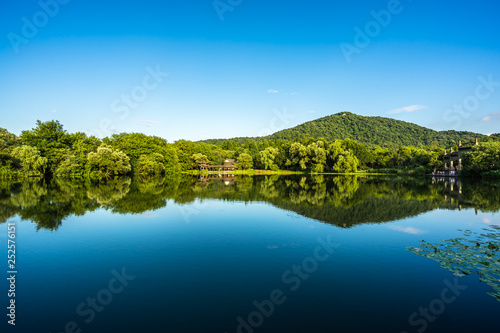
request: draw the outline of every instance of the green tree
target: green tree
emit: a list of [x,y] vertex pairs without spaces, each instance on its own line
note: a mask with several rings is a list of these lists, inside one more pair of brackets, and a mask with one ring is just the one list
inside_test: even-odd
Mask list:
[[78,174],[82,174],[85,170],[86,159],[84,160],[77,158],[74,154],[70,154],[63,160],[55,170],[55,174],[59,176],[70,176]]
[[100,174],[105,174],[106,176],[115,175],[119,175],[126,174],[131,171],[130,158],[124,153],[118,150],[115,150],[110,146],[103,143],[97,148],[97,152],[92,152],[88,154],[88,162],[91,170],[98,170]]
[[151,154],[153,155],[140,155],[138,163],[138,173],[146,175],[156,175],[165,173],[164,159],[163,155],[156,153]]
[[22,144],[34,147],[39,151],[41,156],[47,158],[49,167],[52,172],[54,172],[60,162],[62,162],[66,157],[71,147],[70,137],[63,128],[63,126],[59,121],[55,120],[44,122],[37,120],[36,127],[29,131],[22,131],[20,138]]
[[210,161],[217,165],[222,165],[226,159],[226,158],[230,158],[229,155],[232,155],[225,151],[218,150],[217,147],[213,146],[214,149],[211,149],[211,150],[207,156],[208,157],[207,161]]
[[326,165],[327,156],[327,152],[324,146],[324,141],[318,141],[313,143],[312,143],[307,146],[307,152],[309,159],[311,162],[311,171],[319,173],[323,172]]
[[299,167],[303,170],[307,168],[307,164],[309,160],[307,150],[307,148],[303,145],[300,143],[296,142],[292,144],[291,144],[289,152],[290,158],[287,162],[287,164],[293,167]]
[[329,152],[328,158],[330,159],[331,170],[335,172],[342,173],[356,172],[359,162],[352,152],[343,149],[341,142],[337,140],[330,145],[328,150]]
[[0,128],[0,173],[4,172],[9,174],[12,170],[12,169],[18,166],[17,160],[12,156],[12,152],[15,147],[19,145],[19,141],[17,137],[13,134],[7,131],[6,129]]
[[89,152],[95,152],[102,142],[101,140],[93,136],[89,137],[84,133],[78,131],[77,133],[69,134],[69,140],[71,143],[71,151],[67,153],[64,159],[55,170],[55,174],[61,176],[67,176],[82,175],[89,171],[88,159],[87,159]]
[[208,159],[206,155],[200,153],[196,153],[191,156],[192,159],[195,164],[198,165],[203,161],[208,161]]
[[23,173],[31,175],[35,175],[40,176],[45,173],[45,169],[47,165],[47,158],[40,156],[40,152],[36,148],[29,146],[23,146],[17,147],[13,150],[12,154],[15,158],[19,159],[21,163]]
[[241,153],[238,157],[236,165],[236,168],[244,170],[251,169],[253,168],[253,160],[251,155],[246,153]]
[[70,139],[72,142],[72,149],[75,155],[78,159],[85,160],[90,152],[95,152],[102,142],[101,140],[93,136],[88,137],[85,133],[79,132],[70,135]]
[[347,138],[347,139],[343,140],[342,145],[343,149],[346,150],[351,151],[358,159],[361,166],[366,166],[371,162],[373,158],[372,154],[366,147],[366,146],[356,141]]
[[164,161],[163,163],[165,168],[165,172],[168,173],[176,173],[181,171],[181,166],[179,162],[179,158],[177,152],[177,151],[174,146],[170,145],[164,149],[162,154],[164,157]]
[[260,159],[265,169],[276,170],[278,170],[278,166],[275,163],[275,159],[278,153],[279,152],[277,148],[271,147],[267,147],[266,149],[260,152]]
[[155,153],[161,154],[165,159],[163,163],[166,171],[170,172],[179,169],[179,158],[176,154],[180,151],[170,144],[165,139],[155,136],[150,136],[140,133],[122,133],[120,134],[115,134],[111,137],[103,140],[105,143],[110,145],[115,149],[122,151],[130,158],[130,163],[135,171],[138,167],[139,159],[141,155],[145,155],[150,156]]
[[500,142],[485,142],[473,147],[471,152],[464,154],[462,161],[465,172],[471,172],[475,174],[479,174],[490,171],[499,170],[500,168]]
[[6,153],[11,151],[13,147],[19,144],[19,141],[15,134],[9,132],[5,129],[4,128],[0,128],[0,153]]
[[179,140],[174,142],[174,146],[177,152],[180,166],[181,170],[191,170],[195,169],[199,166],[193,162],[192,155],[196,153],[195,150],[196,143],[186,140]]
[[389,149],[383,148],[379,146],[376,146],[374,150],[372,152],[372,160],[369,164],[373,167],[376,168],[386,168],[394,166],[393,161],[393,154]]

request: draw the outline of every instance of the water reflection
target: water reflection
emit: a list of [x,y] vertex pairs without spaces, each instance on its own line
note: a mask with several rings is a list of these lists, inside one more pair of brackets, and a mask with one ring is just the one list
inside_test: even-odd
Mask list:
[[119,178],[103,182],[85,181],[51,180],[4,181],[0,183],[0,223],[17,214],[23,219],[35,222],[38,228],[57,229],[68,215],[80,215],[101,208],[120,214],[139,214],[165,207],[169,199],[179,204],[188,204],[198,199],[213,199],[244,202],[263,201],[280,208],[292,211],[304,216],[342,227],[350,227],[363,223],[387,222],[413,216],[438,208],[451,209],[474,208],[478,210],[495,212],[500,210],[500,184],[489,184],[477,181],[463,181],[456,179],[406,178],[400,177],[347,177],[318,175],[306,176],[233,176],[226,175],[216,178],[199,178],[188,176],[172,176],[165,178]]

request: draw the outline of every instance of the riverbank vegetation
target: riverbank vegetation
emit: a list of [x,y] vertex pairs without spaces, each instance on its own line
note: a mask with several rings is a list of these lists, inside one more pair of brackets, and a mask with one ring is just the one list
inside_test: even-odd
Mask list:
[[467,176],[489,178],[495,178],[500,179],[500,142],[486,142],[472,148],[472,152],[465,154],[462,162],[464,166],[462,173],[463,176]]
[[[442,158],[444,149],[436,141],[429,146],[415,147],[411,146],[385,147],[362,144],[352,139],[330,140],[299,135],[292,140],[281,139],[271,140],[222,140],[215,144],[182,140],[169,143],[163,138],[137,133],[120,133],[101,139],[81,133],[67,133],[59,121],[37,122],[33,129],[24,131],[18,136],[0,127],[0,178],[14,178],[52,176],[79,178],[109,178],[133,174],[137,175],[150,176],[188,172],[197,173],[199,163],[203,160],[215,165],[222,165],[226,159],[235,159],[237,172],[241,174],[302,173],[355,173],[359,172],[405,174],[425,174],[443,166]],[[463,157],[464,175],[473,176],[497,177],[500,172],[500,142],[486,142],[476,147]]]

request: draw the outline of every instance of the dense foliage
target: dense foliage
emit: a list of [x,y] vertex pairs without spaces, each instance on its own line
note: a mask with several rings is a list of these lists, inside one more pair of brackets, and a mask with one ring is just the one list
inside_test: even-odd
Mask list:
[[47,158],[40,156],[40,152],[36,148],[29,146],[19,146],[14,148],[12,152],[12,157],[17,159],[20,163],[23,173],[33,175],[40,176],[44,175],[47,162]]
[[[31,130],[22,131],[19,137],[0,127],[0,174],[1,178],[51,175],[67,177],[109,177],[136,174],[152,176],[198,169],[200,162],[205,161],[214,165],[222,165],[226,159],[236,159],[236,169],[244,170],[253,169],[298,171],[312,173],[351,173],[360,170],[402,173],[429,173],[443,166],[443,149],[457,144],[460,139],[465,145],[479,135],[466,132],[437,132],[404,122],[378,117],[363,117],[348,113],[342,113],[304,124],[292,129],[276,133],[268,138],[215,140],[214,144],[181,140],[171,143],[162,138],[138,133],[120,133],[101,139],[81,133],[67,133],[59,121],[36,122],[36,126]],[[499,177],[499,144],[500,135],[495,134],[488,137],[481,136],[487,140],[464,157],[465,175]]]
[[20,167],[20,161],[15,158],[12,154],[13,150],[18,146],[18,138],[13,134],[8,132],[6,129],[0,128],[0,176],[10,173],[11,169],[16,169]]
[[467,175],[475,175],[473,176],[483,175],[487,177],[491,177],[500,178],[500,142],[487,142],[473,147],[471,152],[464,154],[462,161],[464,165],[463,173]]
[[90,152],[87,157],[90,169],[92,170],[96,170],[100,173],[107,175],[105,176],[116,175],[122,175],[126,174],[131,171],[130,158],[126,154],[121,151],[112,150],[113,148],[103,143],[98,147],[96,152]]
[[[283,130],[262,138],[255,138],[251,140],[264,140],[273,141],[282,140],[293,141],[305,138],[324,138],[330,141],[348,139],[354,140],[370,147],[378,146],[392,148],[403,146],[425,147],[434,145],[442,147],[456,146],[460,139],[465,144],[472,144],[478,137],[481,141],[490,140],[487,136],[480,134],[464,131],[437,131],[406,122],[389,118],[360,116],[349,112],[342,112],[304,123],[292,128]],[[216,139],[203,141],[214,144],[220,144],[227,140]],[[250,138],[236,138],[233,140],[243,143]]]

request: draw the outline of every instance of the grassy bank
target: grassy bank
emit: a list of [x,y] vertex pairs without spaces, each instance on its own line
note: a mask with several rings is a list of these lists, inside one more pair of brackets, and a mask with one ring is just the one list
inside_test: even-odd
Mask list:
[[271,170],[252,169],[248,170],[237,170],[230,172],[210,172],[206,171],[194,170],[183,171],[182,174],[197,175],[222,174],[247,175],[295,175],[299,174],[324,175],[356,175],[354,176],[363,175],[415,175],[420,174],[412,170],[388,169],[379,169],[365,170],[354,172],[345,173],[331,172],[325,172],[319,173],[304,171],[276,170]]
[[300,174],[304,174],[305,172],[300,171],[278,170],[265,170],[252,169],[248,170],[237,170],[230,172],[212,172],[196,170],[190,170],[181,172],[182,174],[197,175],[221,174],[247,175],[283,175]]

